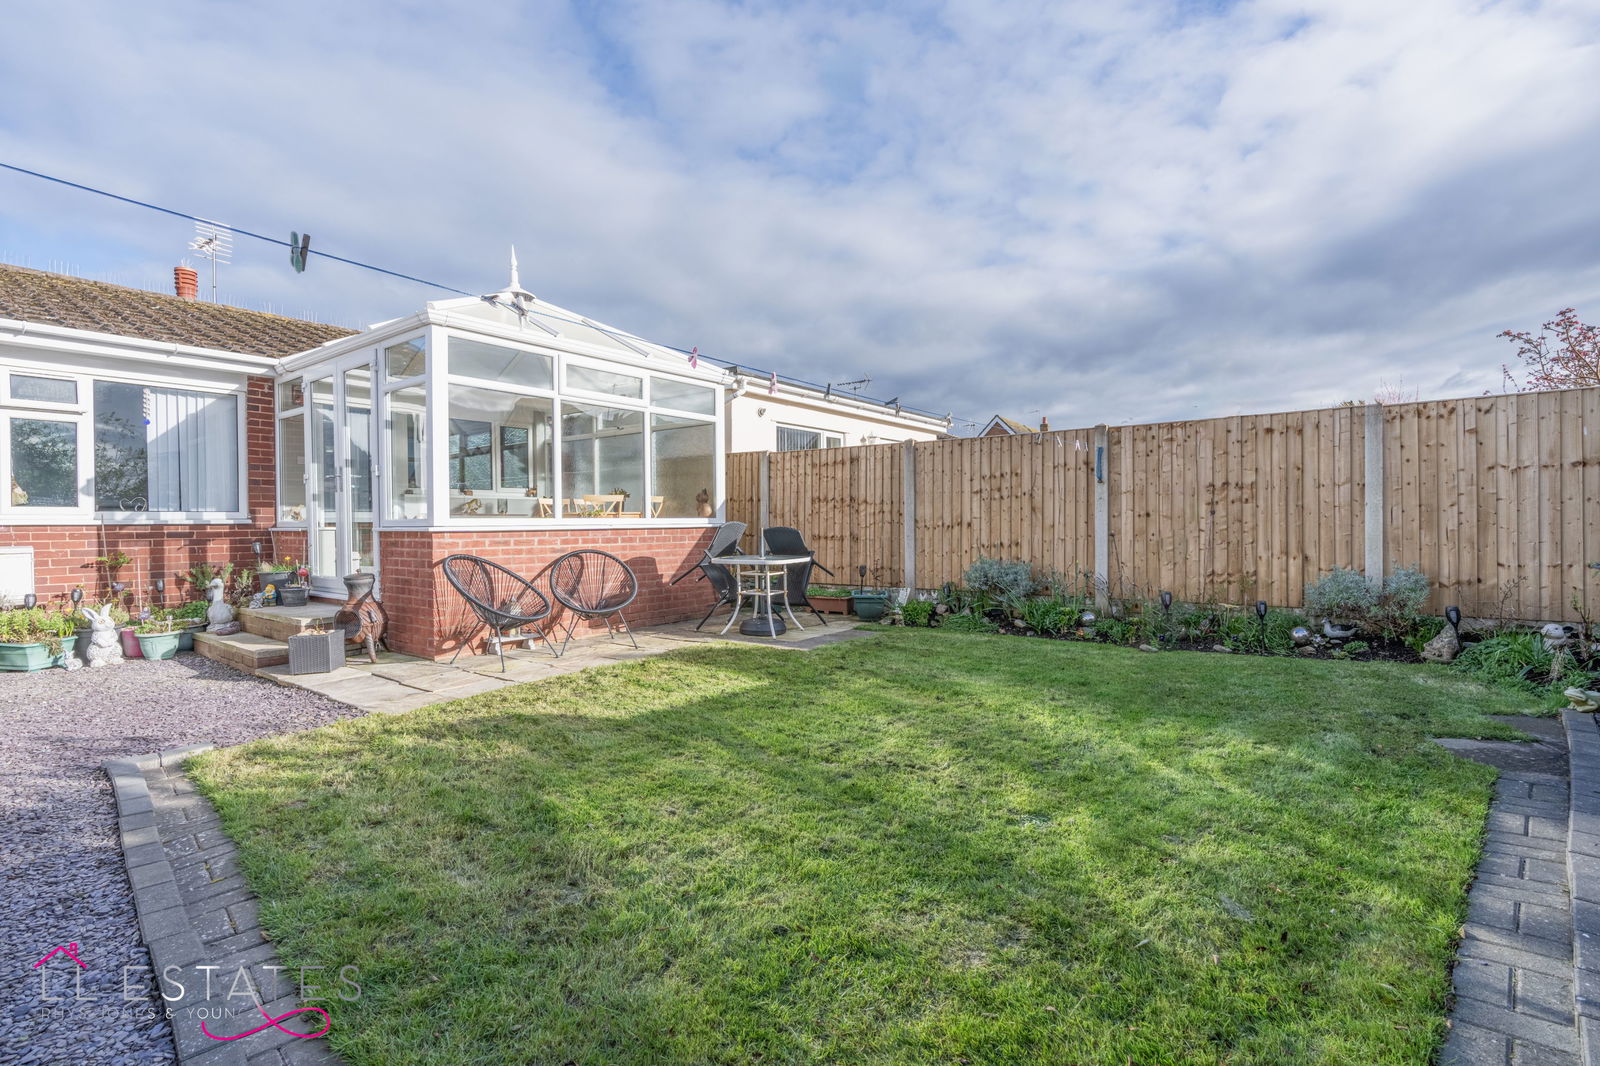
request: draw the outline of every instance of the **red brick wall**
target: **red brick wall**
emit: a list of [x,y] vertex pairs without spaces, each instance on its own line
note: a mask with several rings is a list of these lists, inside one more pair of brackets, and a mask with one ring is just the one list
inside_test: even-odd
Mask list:
[[[157,577],[166,579],[165,601],[172,604],[194,596],[192,589],[177,577],[199,562],[221,563],[231,561],[240,566],[254,566],[257,561],[251,544],[261,541],[264,555],[274,550],[268,530],[275,520],[275,475],[273,385],[269,378],[250,378],[246,395],[247,503],[253,521],[248,524],[124,525],[0,525],[0,545],[31,545],[34,549],[35,590],[41,601],[64,597],[81,584],[90,599],[98,599],[105,591],[103,577],[92,560],[119,549],[134,559],[118,576],[132,594],[149,604],[160,601],[151,585]],[[293,554],[296,547],[286,548],[280,534],[278,551]],[[304,535],[300,534],[297,549],[303,552]]]
[[[640,590],[634,604],[623,612],[631,626],[637,627],[701,617],[713,601],[709,585],[690,578],[673,587],[667,583],[699,559],[711,536],[711,529],[608,529],[511,531],[493,530],[452,532],[386,531],[380,533],[382,597],[389,616],[388,646],[404,653],[436,658],[450,656],[478,624],[443,574],[438,562],[452,553],[481,555],[531,580],[548,596],[548,581],[539,572],[567,552],[581,548],[598,548],[622,558],[637,575]],[[581,625],[575,637],[606,631],[603,622]],[[467,649],[469,654],[482,651],[486,646],[480,634]],[[550,620],[565,621],[559,604]]]

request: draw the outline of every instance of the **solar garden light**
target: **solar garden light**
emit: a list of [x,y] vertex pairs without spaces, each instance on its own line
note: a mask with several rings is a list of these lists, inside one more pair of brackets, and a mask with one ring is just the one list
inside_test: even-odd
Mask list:
[[156,592],[164,595],[166,587],[166,583],[164,578],[159,577],[154,580],[153,586]]
[[1170,614],[1173,601],[1173,593],[1169,590],[1162,590],[1160,593],[1160,598],[1164,611]]
[[81,603],[84,597],[84,593],[83,588],[79,587],[73,589],[70,594],[70,599],[75,607]]
[[26,609],[30,609],[34,608],[37,602],[37,596],[33,593],[28,593],[23,596],[23,604]]
[[1459,625],[1462,617],[1459,607],[1455,605],[1449,605],[1445,611],[1445,618],[1452,628],[1459,643]]
[[860,580],[858,586],[858,591],[864,591],[865,579],[868,572],[868,565],[862,564],[858,566],[858,573]]
[[1257,600],[1255,607],[1259,622],[1259,631],[1260,641],[1263,651],[1266,651],[1265,630],[1265,623],[1268,611],[1268,607],[1266,601],[1262,600]]

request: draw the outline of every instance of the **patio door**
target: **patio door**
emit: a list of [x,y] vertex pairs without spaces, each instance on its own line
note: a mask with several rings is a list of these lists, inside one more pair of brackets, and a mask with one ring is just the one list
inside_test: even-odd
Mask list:
[[336,364],[330,374],[309,380],[307,393],[310,472],[314,492],[309,494],[309,568],[314,592],[344,597],[343,576],[357,571],[377,573],[378,549],[373,520],[375,453],[373,406],[374,369],[369,353]]

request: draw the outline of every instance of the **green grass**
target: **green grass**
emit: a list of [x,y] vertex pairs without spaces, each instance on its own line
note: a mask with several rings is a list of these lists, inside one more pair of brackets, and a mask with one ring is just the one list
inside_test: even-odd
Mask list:
[[1482,715],[1518,711],[1520,700],[1438,668],[1142,652],[1087,644],[900,630],[808,653],[752,647],[708,647],[520,687],[398,717],[373,717],[199,757],[191,767],[237,842],[269,928],[287,965],[359,966],[360,999],[334,1003],[333,1043],[351,1064],[1040,1063],[1427,1063],[1442,1034],[1450,955],[1481,836],[1493,772],[1443,752],[1427,736],[1514,736]]

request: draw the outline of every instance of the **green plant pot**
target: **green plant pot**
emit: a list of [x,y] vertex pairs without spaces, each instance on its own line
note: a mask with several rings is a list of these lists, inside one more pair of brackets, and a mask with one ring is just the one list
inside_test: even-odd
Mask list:
[[143,658],[155,660],[173,658],[179,648],[180,633],[176,631],[167,633],[137,634],[137,639]]
[[177,651],[192,651],[194,646],[193,639],[195,633],[204,631],[207,623],[201,622],[196,625],[186,626],[177,631],[178,639]]
[[0,671],[31,672],[59,665],[72,653],[76,640],[75,636],[62,638],[62,651],[60,655],[51,656],[43,643],[18,644],[0,644]]
[[887,611],[888,593],[856,592],[852,597],[852,602],[856,615],[864,621],[873,621],[880,620]]

